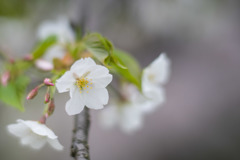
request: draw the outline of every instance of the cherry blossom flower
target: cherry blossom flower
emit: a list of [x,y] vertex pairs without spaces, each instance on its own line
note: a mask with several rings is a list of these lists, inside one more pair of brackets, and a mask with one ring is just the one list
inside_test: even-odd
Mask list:
[[57,37],[59,42],[62,43],[73,42],[75,40],[75,36],[74,32],[71,27],[68,19],[63,17],[61,17],[56,20],[57,21],[46,21],[42,23],[38,29],[38,33],[37,34],[40,40],[43,40],[52,35],[58,36]]
[[65,72],[65,73],[61,78],[56,81],[56,87],[60,93],[70,91],[70,100],[66,104],[66,112],[70,115],[74,115],[79,113],[83,110],[84,106],[93,109],[102,109],[104,104],[105,106],[108,102],[109,96],[106,87],[112,80],[112,76],[107,68],[103,66],[97,64],[90,58],[82,58],[74,63],[71,67],[70,71]]
[[31,120],[26,121],[19,119],[18,119],[16,124],[11,124],[7,126],[8,131],[15,136],[20,138],[20,141],[22,145],[24,145],[32,147],[34,149],[39,149],[43,147],[47,142],[55,149],[58,150],[63,150],[63,146],[59,143],[58,138],[51,129],[49,129],[46,125],[41,123],[37,121],[29,121]]
[[[74,42],[75,40],[75,36],[74,32],[71,27],[68,19],[62,17],[55,21],[46,21],[41,24],[38,30],[38,32],[37,34],[39,39],[42,40],[43,40],[50,36],[54,35],[57,37],[58,43],[50,47],[43,56],[42,59],[37,60],[36,66],[40,69],[46,71],[53,69],[53,59],[56,58],[63,59],[66,53],[66,48],[65,50],[64,45],[70,42]],[[42,66],[47,66],[46,65],[50,67],[44,67]],[[51,64],[46,64],[47,62]],[[43,63],[43,61],[47,61]]]
[[152,105],[153,108],[144,108],[147,110],[152,111],[153,109],[154,108],[165,102],[165,92],[163,88],[163,85],[166,84],[169,78],[170,72],[170,61],[164,52],[163,54],[162,52],[158,58],[153,61],[150,65],[143,70],[142,81],[142,91],[144,95],[145,96],[154,103],[156,104],[154,105]]

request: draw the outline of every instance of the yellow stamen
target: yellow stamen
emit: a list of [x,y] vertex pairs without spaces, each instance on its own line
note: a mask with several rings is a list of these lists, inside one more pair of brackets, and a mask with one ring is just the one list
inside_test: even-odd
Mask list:
[[[87,89],[88,88],[92,89],[91,84],[92,86],[92,79],[87,79],[89,78],[85,77],[86,76],[91,72],[86,72],[86,73],[81,76],[82,77],[77,77],[77,76],[75,73],[74,76],[76,80],[75,85],[79,88],[80,92],[81,94],[82,92],[82,91]],[[87,93],[89,92],[87,91],[86,91]]]

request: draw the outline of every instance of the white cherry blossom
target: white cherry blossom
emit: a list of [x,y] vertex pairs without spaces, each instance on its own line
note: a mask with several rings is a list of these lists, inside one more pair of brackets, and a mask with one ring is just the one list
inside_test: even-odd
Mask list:
[[63,146],[59,143],[58,138],[51,129],[50,129],[44,124],[39,123],[41,122],[35,121],[29,121],[31,120],[26,121],[19,119],[18,119],[16,124],[11,124],[7,126],[8,131],[15,136],[20,138],[20,141],[22,145],[24,145],[32,147],[34,149],[39,149],[43,147],[46,143],[49,143],[54,149],[59,150],[63,150]]
[[163,89],[163,85],[166,84],[169,78],[170,72],[170,61],[164,52],[163,54],[162,52],[158,58],[153,61],[150,65],[143,70],[142,79],[142,91],[144,95],[145,96],[150,100],[152,101],[153,105],[151,105],[151,108],[145,108],[146,110],[153,111],[155,107],[160,105],[165,102],[165,90]]
[[57,37],[58,41],[61,43],[73,42],[75,40],[75,36],[74,32],[71,27],[68,19],[63,17],[61,17],[54,21],[46,21],[44,22],[39,26],[37,35],[41,41],[42,40],[43,40],[52,35],[58,36]]
[[103,66],[97,64],[90,58],[82,58],[74,63],[69,71],[65,72],[63,76],[56,81],[56,87],[60,93],[70,91],[70,100],[66,104],[66,111],[69,115],[73,115],[77,114],[81,112],[85,106],[92,109],[102,109],[104,104],[105,106],[108,102],[109,96],[106,87],[112,80],[112,76],[107,68]]
[[[61,17],[54,21],[46,21],[42,23],[38,29],[37,36],[40,40],[43,40],[50,36],[54,35],[57,37],[58,43],[54,45],[47,49],[46,53],[43,55],[42,59],[37,60],[36,67],[37,67],[42,70],[47,71],[53,69],[53,63],[53,59],[56,58],[62,59],[66,53],[67,52],[65,48],[64,49],[64,45],[70,42],[74,42],[75,40],[75,34],[70,25],[70,24],[69,20],[63,17]],[[44,66],[43,61],[49,66],[51,65],[52,67],[41,67]]]

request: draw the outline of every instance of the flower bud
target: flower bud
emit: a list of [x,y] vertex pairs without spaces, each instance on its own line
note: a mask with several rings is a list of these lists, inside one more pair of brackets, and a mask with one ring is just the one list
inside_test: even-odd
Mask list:
[[10,79],[10,73],[11,72],[7,71],[3,73],[1,77],[1,83],[3,86],[7,86],[8,83]]
[[48,105],[48,111],[47,112],[48,116],[52,115],[54,111],[55,108],[54,99],[51,99],[50,103]]
[[54,85],[51,80],[52,79],[46,78],[44,80],[44,84],[48,86],[54,86]]
[[29,92],[29,93],[26,98],[28,100],[33,99],[38,93],[38,89],[40,88],[37,87],[35,88]]
[[49,103],[50,101],[50,95],[51,94],[47,93],[45,95],[45,103]]

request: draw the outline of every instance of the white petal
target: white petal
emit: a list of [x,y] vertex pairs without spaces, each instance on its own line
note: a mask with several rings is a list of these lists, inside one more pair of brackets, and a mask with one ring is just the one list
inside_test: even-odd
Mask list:
[[158,104],[165,102],[165,92],[163,88],[158,86],[144,86],[142,89],[144,95],[150,100],[156,103],[160,103]]
[[43,147],[45,145],[47,140],[46,137],[41,136],[37,136],[39,137],[36,137],[36,139],[30,143],[30,146],[34,149],[39,149]]
[[108,75],[109,74],[109,70],[105,67],[100,65],[95,65],[94,68],[90,69],[92,70],[90,74],[87,76],[90,78],[99,77],[104,75]]
[[109,74],[109,70],[105,67],[103,66],[97,65],[90,68],[90,70],[91,70],[88,76],[86,77],[93,80],[92,81],[92,82],[96,88],[105,88],[112,80],[112,76],[113,75]]
[[88,67],[89,68],[96,65],[96,63],[90,58],[83,58],[77,61],[72,65],[70,70],[72,71],[70,72],[73,72],[80,76],[83,76],[81,75],[88,71]]
[[26,125],[19,123],[15,124],[11,124],[7,126],[8,131],[12,134],[18,137],[22,137],[26,135],[30,132],[30,130]]
[[161,54],[160,55],[160,56],[152,62],[149,66],[145,69],[150,71],[148,71],[148,74],[153,74],[151,75],[155,77],[154,78],[155,83],[161,84],[165,84],[168,81],[170,73],[170,67],[171,63],[169,59],[168,58],[165,53]]
[[79,93],[81,92],[77,89],[76,88],[73,94],[71,99],[70,97],[70,99],[66,104],[66,108],[65,108],[67,113],[69,114],[67,115],[74,115],[79,113],[83,110],[85,103],[85,101],[83,97],[83,93]]
[[34,141],[35,141],[38,135],[34,134],[35,133],[31,133],[21,138],[21,141],[20,141],[22,145],[29,145]]
[[58,150],[63,150],[64,147],[62,146],[58,140],[59,139],[48,139],[49,144],[55,149]]
[[104,104],[105,106],[108,102],[109,97],[108,92],[106,88],[98,88],[94,89],[96,88],[89,90],[89,93],[84,93],[84,97],[86,100],[85,102],[87,107],[93,109],[102,109]]
[[57,137],[52,130],[48,128],[45,124],[42,124],[36,121],[22,121],[22,123],[29,127],[33,133],[37,134],[35,135],[46,136],[53,139],[56,138],[57,138]]
[[105,88],[112,80],[112,75],[111,74],[107,74],[109,75],[99,77],[92,79],[93,86],[96,88]]
[[58,91],[59,93],[60,91],[60,93],[69,91],[72,86],[74,85],[75,81],[74,76],[73,78],[73,73],[69,71],[68,71],[66,72],[65,72],[63,76],[56,81],[56,87]]

